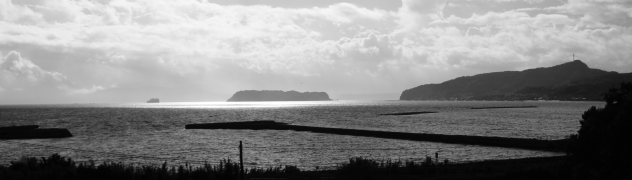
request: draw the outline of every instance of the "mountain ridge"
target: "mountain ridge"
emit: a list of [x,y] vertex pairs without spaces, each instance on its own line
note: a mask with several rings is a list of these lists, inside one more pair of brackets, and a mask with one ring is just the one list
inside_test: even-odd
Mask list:
[[470,76],[466,76],[460,77],[437,84],[428,84],[422,85],[403,91],[399,100],[601,100],[600,94],[607,91],[611,87],[620,84],[614,80],[627,81],[632,80],[632,73],[626,73],[622,74],[615,72],[609,72],[591,68],[580,60],[576,60],[549,67],[543,67],[518,71],[507,71],[486,73]]

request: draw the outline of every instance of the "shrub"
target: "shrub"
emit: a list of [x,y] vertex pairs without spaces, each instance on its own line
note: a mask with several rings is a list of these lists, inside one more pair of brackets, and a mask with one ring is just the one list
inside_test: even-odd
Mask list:
[[580,122],[581,126],[578,134],[571,136],[572,142],[571,146],[568,150],[568,154],[573,158],[575,164],[572,171],[574,178],[579,179],[632,179],[632,146],[629,145],[632,141],[632,83],[622,83],[620,88],[612,88],[603,96],[607,104],[602,108],[592,107],[585,111]]

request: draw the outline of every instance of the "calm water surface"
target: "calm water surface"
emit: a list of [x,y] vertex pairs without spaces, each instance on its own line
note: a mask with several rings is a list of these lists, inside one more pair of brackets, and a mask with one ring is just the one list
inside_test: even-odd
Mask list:
[[[546,139],[560,139],[577,131],[582,113],[591,106],[603,107],[603,102],[489,102],[421,101],[331,101],[327,102],[255,102],[233,103],[220,102],[202,103],[120,104],[91,104],[0,106],[0,126],[37,124],[44,128],[67,128],[74,134],[73,138],[0,141],[0,163],[6,163],[21,156],[47,156],[55,152],[79,161],[93,160],[147,164],[157,164],[166,161],[172,164],[188,163],[197,164],[207,161],[213,164],[224,158],[238,159],[238,143],[243,140],[246,166],[295,165],[308,169],[331,166],[346,161],[351,157],[362,156],[381,159],[402,159],[419,160],[438,152],[441,160],[466,161],[547,156],[559,155],[559,153],[503,148],[374,138],[287,131],[257,130],[184,130],[185,124],[238,121],[271,120],[301,125],[407,132],[510,137]],[[400,116],[379,116],[379,114],[411,111],[436,111],[440,113]],[[532,108],[472,110],[471,107],[487,107],[491,106],[539,106]]]

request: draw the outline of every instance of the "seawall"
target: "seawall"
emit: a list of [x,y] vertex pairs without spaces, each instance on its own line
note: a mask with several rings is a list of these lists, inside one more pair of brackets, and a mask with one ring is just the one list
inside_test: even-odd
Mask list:
[[7,139],[34,139],[55,138],[59,138],[72,137],[72,134],[66,129],[56,128],[42,129],[38,129],[39,126],[35,125],[28,125],[26,126],[20,126],[0,127],[0,139],[6,140]]

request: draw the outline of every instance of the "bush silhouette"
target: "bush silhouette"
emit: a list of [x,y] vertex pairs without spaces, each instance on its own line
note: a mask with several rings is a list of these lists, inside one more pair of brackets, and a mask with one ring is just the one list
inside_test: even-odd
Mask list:
[[574,179],[632,179],[632,147],[630,144],[632,141],[632,83],[621,83],[620,88],[612,88],[603,96],[606,103],[605,107],[601,108],[592,107],[585,111],[580,122],[581,127],[577,135],[570,136],[573,142],[568,151],[574,161],[572,171]]

